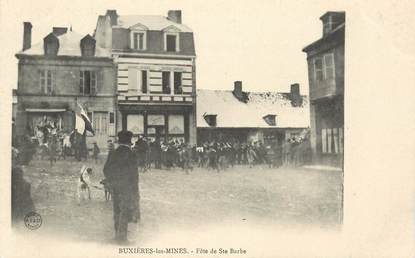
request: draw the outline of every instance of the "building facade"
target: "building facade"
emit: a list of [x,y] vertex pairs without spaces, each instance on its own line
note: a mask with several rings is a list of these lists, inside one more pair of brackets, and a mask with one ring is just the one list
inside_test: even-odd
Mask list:
[[323,37],[302,49],[307,55],[310,101],[311,141],[314,163],[324,164],[338,166],[342,166],[343,162],[344,128],[344,64],[345,12],[328,12],[319,18],[323,24]]
[[87,142],[96,141],[99,146],[105,147],[108,138],[115,136],[116,108],[115,68],[110,53],[104,49],[98,47],[94,38],[89,35],[81,35],[62,27],[54,27],[52,32],[45,37],[42,42],[31,46],[31,35],[32,25],[28,22],[24,22],[23,49],[16,54],[18,60],[18,71],[17,104],[15,123],[16,135],[24,135],[37,136],[41,128],[46,127],[56,132],[71,132],[74,128],[75,117],[74,113],[79,103],[84,107],[93,123],[95,135],[87,135]]
[[117,71],[117,81],[118,107],[117,116],[118,130],[125,129],[132,131],[135,136],[141,135],[162,141],[167,141],[177,139],[196,144],[196,103],[195,50],[193,34],[192,30],[182,23],[182,16],[179,10],[169,11],[167,17],[155,15],[118,15],[116,10],[108,10],[105,15],[99,16],[94,34],[98,46],[109,50],[113,56]]
[[198,144],[214,141],[237,141],[241,143],[246,143],[261,142],[267,145],[275,144],[282,145],[289,139],[294,137],[301,138],[307,137],[309,125],[309,117],[308,100],[307,96],[300,94],[300,88],[299,84],[291,84],[291,91],[287,93],[273,92],[251,92],[243,91],[241,81],[235,81],[233,90],[209,90],[201,89],[197,90],[197,116]]

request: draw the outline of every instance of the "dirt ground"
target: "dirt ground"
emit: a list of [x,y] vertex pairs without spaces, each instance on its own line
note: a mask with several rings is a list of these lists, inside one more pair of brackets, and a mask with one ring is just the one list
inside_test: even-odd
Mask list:
[[[129,236],[132,240],[144,242],[177,228],[201,228],[206,225],[218,223],[248,222],[255,225],[313,225],[319,227],[335,228],[340,226],[342,207],[342,172],[287,168],[271,169],[264,167],[249,168],[241,166],[219,172],[202,169],[194,169],[188,176],[181,169],[165,170],[153,170],[140,174],[140,188],[142,221],[138,224],[131,224]],[[25,168],[25,179],[31,183],[32,197],[38,213],[42,216],[43,222],[39,234],[48,234],[52,233],[58,237],[78,241],[104,242],[113,237],[112,206],[111,201],[105,201],[103,190],[92,188],[92,201],[84,201],[78,206],[76,199],[76,189],[80,167],[84,164],[93,167],[92,181],[98,184],[103,177],[102,171],[103,161],[97,164],[91,162],[59,161],[51,167],[47,161],[33,160],[29,166]]]

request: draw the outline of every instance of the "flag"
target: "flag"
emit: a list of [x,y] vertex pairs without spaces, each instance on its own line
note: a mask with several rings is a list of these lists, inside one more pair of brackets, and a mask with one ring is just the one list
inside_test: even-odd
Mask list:
[[85,111],[82,106],[78,103],[78,104],[79,109],[77,113],[76,111],[75,128],[80,134],[84,134],[85,130],[90,131],[93,135],[94,133],[94,129],[93,131],[92,123],[90,119]]

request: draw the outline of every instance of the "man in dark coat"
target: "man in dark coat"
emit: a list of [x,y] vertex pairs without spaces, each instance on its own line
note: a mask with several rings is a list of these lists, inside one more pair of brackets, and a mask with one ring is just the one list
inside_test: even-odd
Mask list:
[[111,186],[113,191],[112,195],[113,203],[113,215],[115,231],[115,241],[118,243],[124,243],[128,242],[127,235],[128,223],[140,218],[138,204],[139,200],[138,181],[138,168],[137,159],[131,148],[131,143],[132,133],[129,131],[122,131],[118,133],[118,148],[111,152],[104,166],[104,173],[105,177]]

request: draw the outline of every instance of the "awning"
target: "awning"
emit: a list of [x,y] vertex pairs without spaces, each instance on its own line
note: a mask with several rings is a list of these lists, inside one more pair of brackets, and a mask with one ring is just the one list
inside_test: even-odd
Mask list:
[[28,112],[50,113],[63,112],[67,111],[66,109],[62,108],[46,109],[48,108],[26,108],[25,111]]

